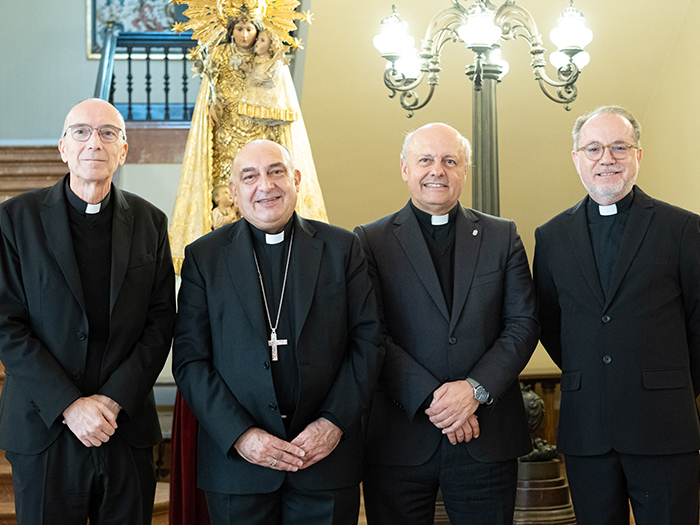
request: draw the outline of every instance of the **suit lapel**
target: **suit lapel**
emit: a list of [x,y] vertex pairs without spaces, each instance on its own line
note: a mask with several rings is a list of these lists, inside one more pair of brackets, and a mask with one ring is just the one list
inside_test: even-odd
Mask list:
[[450,317],[434,265],[417,219],[408,204],[397,214],[394,224],[398,226],[393,230],[396,237],[418,277],[440,311],[449,323]]
[[612,275],[605,308],[607,308],[615,295],[636,255],[647,232],[654,213],[652,199],[635,186],[635,196],[629,211],[629,215]]
[[456,216],[455,233],[454,289],[453,297],[452,316],[450,323],[450,333],[452,333],[466,302],[478,259],[482,235],[482,227],[478,222],[478,217],[460,205]]
[[322,258],[324,243],[314,237],[316,230],[312,225],[295,214],[295,226],[290,274],[289,278],[293,284],[292,304],[294,311],[295,346],[298,350],[298,341],[312,303],[315,291]]
[[572,250],[583,275],[591,290],[602,307],[605,303],[604,296],[594,257],[588,229],[587,218],[585,208],[586,199],[583,199],[569,212],[567,225],[568,237]]
[[[256,334],[266,334],[267,321],[264,316],[264,308],[258,275],[253,254],[253,245],[251,233],[247,223],[243,218],[234,224],[229,237],[231,241],[224,249],[224,254],[233,284],[239,300],[243,306],[249,321]],[[267,349],[267,342],[262,336],[261,342]]]
[[52,187],[44,201],[41,216],[41,220],[45,231],[48,244],[56,259],[70,289],[83,311],[86,311],[79,272],[72,244],[66,200],[63,186],[65,179],[63,179]]
[[124,197],[121,191],[116,188],[112,185],[114,204],[112,224],[112,243],[111,266],[110,301],[110,315],[112,312],[117,298],[126,274],[130,257],[134,224],[134,218],[129,206]]

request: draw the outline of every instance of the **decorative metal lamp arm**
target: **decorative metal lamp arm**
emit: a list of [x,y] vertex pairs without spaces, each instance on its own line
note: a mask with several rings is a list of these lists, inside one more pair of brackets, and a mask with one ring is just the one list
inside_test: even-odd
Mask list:
[[[408,118],[412,117],[415,110],[421,109],[430,101],[439,82],[439,74],[442,69],[439,64],[441,51],[446,42],[458,42],[457,28],[466,23],[466,11],[457,1],[453,0],[453,7],[440,11],[431,19],[422,42],[419,56],[421,63],[421,73],[416,79],[409,78],[395,69],[395,60],[385,56],[392,64],[384,73],[384,83],[391,90],[390,98],[394,98],[397,92],[401,93],[399,100],[401,107],[408,111]],[[428,91],[423,101],[414,90],[423,82],[427,74]]]
[[[495,23],[502,27],[502,40],[514,40],[519,37],[524,39],[529,43],[532,60],[533,73],[543,93],[551,100],[557,103],[565,104],[565,110],[570,110],[568,104],[574,101],[577,96],[577,89],[575,85],[581,70],[571,61],[557,70],[558,81],[552,80],[546,73],[545,49],[542,43],[542,37],[532,16],[526,9],[508,0],[497,10],[495,17]],[[549,87],[556,88],[556,94],[550,93]],[[581,50],[576,48],[576,52]]]

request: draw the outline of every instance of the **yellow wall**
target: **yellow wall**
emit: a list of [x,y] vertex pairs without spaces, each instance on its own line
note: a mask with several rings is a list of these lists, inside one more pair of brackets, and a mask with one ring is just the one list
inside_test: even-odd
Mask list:
[[700,70],[697,52],[700,47],[700,34],[697,29],[697,23],[700,19],[700,2],[694,1],[687,3],[687,10],[674,40],[672,49],[661,69],[657,88],[650,100],[642,121],[643,157],[638,182],[647,192],[663,200],[700,213],[700,179],[695,152],[700,149]]
[[[612,2],[604,0],[577,0],[575,6],[584,13],[595,37],[588,49],[592,59],[578,81],[579,96],[569,112],[544,97],[533,78],[526,41],[504,42],[502,55],[510,64],[510,71],[498,88],[498,113],[500,164],[501,215],[516,221],[530,258],[534,252],[534,229],[586,195],[571,162],[571,128],[576,117],[603,104],[624,104],[643,121],[644,156],[639,181],[645,192],[700,212],[699,178],[694,175],[692,149],[700,146],[699,121],[697,50],[700,38],[695,28],[700,17],[698,1],[686,0],[661,5],[651,0]],[[439,9],[449,7],[450,1],[394,0],[355,0],[351,2],[312,2],[315,20],[309,31],[302,107],[330,220],[348,229],[388,214],[404,205],[409,195],[400,177],[398,157],[405,132],[432,121],[448,122],[471,138],[471,85],[463,69],[474,57],[462,44],[447,43],[442,56],[440,82],[433,100],[409,120],[395,98],[390,100],[382,79],[385,62],[371,44],[381,19],[390,14],[392,1],[419,44],[430,19]],[[547,36],[568,1],[521,0],[537,20],[548,54],[554,49]],[[553,365],[540,346],[528,369],[553,369]],[[469,206],[472,194],[467,186],[461,202]]]

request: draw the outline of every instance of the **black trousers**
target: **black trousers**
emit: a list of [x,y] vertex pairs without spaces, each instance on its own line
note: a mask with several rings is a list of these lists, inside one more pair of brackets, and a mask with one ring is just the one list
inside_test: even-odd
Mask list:
[[517,484],[517,460],[493,463],[484,463],[474,460],[467,451],[465,444],[452,445],[444,435],[441,444],[429,461],[419,467],[406,467],[366,465],[363,487],[368,525],[432,525],[438,488],[442,491],[446,511],[452,525],[512,525]]
[[47,449],[36,455],[25,455],[6,452],[6,456],[12,467],[17,525],[85,525],[89,517],[90,525],[146,525],[151,523],[156,484],[152,448],[138,449],[132,447],[116,433],[107,442],[98,447],[86,447],[66,428]]
[[212,525],[358,525],[360,493],[358,486],[335,490],[312,491],[291,487],[286,479],[281,488],[271,493],[245,495],[225,494],[207,491],[206,495],[209,512]]
[[622,454],[612,450],[606,454],[594,456],[565,455],[567,475],[578,525],[629,525],[629,504],[631,503],[636,525],[698,525],[699,519],[700,461],[697,451],[685,454],[652,456]]

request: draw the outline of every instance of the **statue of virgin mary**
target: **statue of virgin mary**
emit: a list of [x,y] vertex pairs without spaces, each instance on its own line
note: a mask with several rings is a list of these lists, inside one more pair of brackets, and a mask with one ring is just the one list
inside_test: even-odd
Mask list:
[[284,62],[284,52],[277,54],[276,89],[284,93],[285,107],[267,107],[268,118],[252,118],[241,102],[256,56],[254,50],[258,34],[264,31],[271,34],[283,49],[298,48],[301,43],[289,33],[295,29],[294,19],[310,19],[310,14],[301,14],[293,9],[299,4],[294,0],[174,0],[180,4],[189,4],[185,14],[190,21],[174,25],[174,31],[193,30],[193,38],[199,43],[190,54],[202,79],[186,147],[180,183],[170,228],[171,249],[176,271],[179,275],[186,245],[212,230],[212,189],[229,183],[232,160],[241,147],[253,140],[268,139],[288,147],[303,176],[296,211],[305,218],[327,221],[327,216],[301,112],[288,67]]

